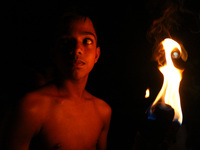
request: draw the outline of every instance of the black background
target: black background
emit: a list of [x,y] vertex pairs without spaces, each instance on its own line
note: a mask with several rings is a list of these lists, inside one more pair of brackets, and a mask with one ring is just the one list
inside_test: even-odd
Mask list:
[[[139,123],[147,108],[155,98],[161,87],[163,78],[157,67],[157,63],[152,60],[152,52],[153,44],[147,39],[147,33],[153,21],[161,17],[165,9],[173,3],[178,1],[157,0],[135,1],[117,1],[113,2],[95,1],[63,1],[49,2],[23,1],[11,3],[6,2],[2,22],[2,36],[3,38],[1,50],[1,84],[2,102],[8,101],[13,103],[15,97],[20,97],[25,93],[34,89],[36,79],[30,68],[34,68],[40,71],[48,65],[49,60],[48,52],[51,46],[50,40],[53,23],[51,25],[52,16],[68,7],[75,5],[82,5],[89,6],[94,9],[98,26],[101,54],[100,58],[90,75],[87,88],[92,94],[105,100],[111,106],[113,111],[108,140],[108,145],[110,149],[131,149],[136,132],[140,123]],[[199,82],[200,70],[200,45],[199,30],[195,28],[200,24],[190,23],[186,20],[176,32],[172,33],[184,46],[187,51],[189,56],[186,64],[180,89],[182,106],[184,118],[183,124],[187,127],[188,146],[194,148],[199,139],[200,97],[200,86]],[[183,7],[193,13],[199,13],[200,8],[195,0],[185,0]],[[151,89],[151,95],[149,99],[144,99],[146,87]],[[186,18],[183,14],[181,17]],[[8,99],[12,96],[12,100]]]

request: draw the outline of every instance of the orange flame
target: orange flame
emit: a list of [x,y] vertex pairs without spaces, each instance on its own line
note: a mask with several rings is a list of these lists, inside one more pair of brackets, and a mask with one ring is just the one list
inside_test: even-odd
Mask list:
[[[163,84],[161,89],[151,107],[150,112],[151,114],[152,112],[152,107],[156,105],[158,101],[160,101],[169,105],[174,109],[175,113],[174,118],[173,120],[177,120],[181,125],[182,123],[183,118],[180,101],[179,89],[180,83],[182,79],[182,74],[183,70],[181,70],[175,67],[172,60],[171,56],[177,57],[179,54],[181,57],[182,51],[181,46],[175,41],[169,38],[167,38],[161,42],[165,51],[165,55],[166,63],[162,66],[159,67],[160,72],[163,74],[164,78]],[[173,51],[176,49],[178,49],[178,51]]]
[[147,88],[145,94],[145,98],[149,98],[150,96],[150,90],[151,89]]

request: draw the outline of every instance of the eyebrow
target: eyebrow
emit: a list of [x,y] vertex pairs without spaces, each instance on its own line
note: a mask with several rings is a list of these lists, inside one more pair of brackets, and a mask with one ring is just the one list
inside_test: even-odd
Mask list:
[[83,32],[80,34],[85,35],[90,35],[94,36],[95,39],[97,39],[96,35],[94,33],[90,32]]

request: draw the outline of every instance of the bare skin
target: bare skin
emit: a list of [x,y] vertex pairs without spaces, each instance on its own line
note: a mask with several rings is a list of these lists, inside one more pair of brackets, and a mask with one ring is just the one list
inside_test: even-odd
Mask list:
[[[65,79],[59,86],[53,84],[28,94],[22,99],[16,112],[16,115],[9,133],[9,139],[7,143],[6,149],[13,150],[28,150],[31,142],[32,149],[41,150],[52,150],[56,149],[63,150],[106,150],[107,138],[111,115],[111,108],[106,102],[92,95],[85,90],[85,85],[86,85],[89,73],[98,59],[100,54],[100,48],[96,46],[96,34],[90,19],[86,18],[87,19],[78,19],[71,22],[69,33],[61,36],[61,38],[72,39],[76,41],[75,48],[69,51],[69,52],[74,54],[73,61],[63,61],[69,66],[65,68],[68,73],[64,75]],[[38,140],[33,140],[36,136]]]

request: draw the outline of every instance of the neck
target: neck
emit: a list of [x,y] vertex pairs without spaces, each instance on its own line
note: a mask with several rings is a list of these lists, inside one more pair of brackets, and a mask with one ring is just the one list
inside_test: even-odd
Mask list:
[[88,76],[87,78],[75,80],[68,79],[64,80],[64,83],[63,81],[60,85],[59,83],[58,90],[58,95],[62,97],[72,97],[78,99],[76,98],[80,99],[82,98],[85,90],[85,87],[87,82]]

